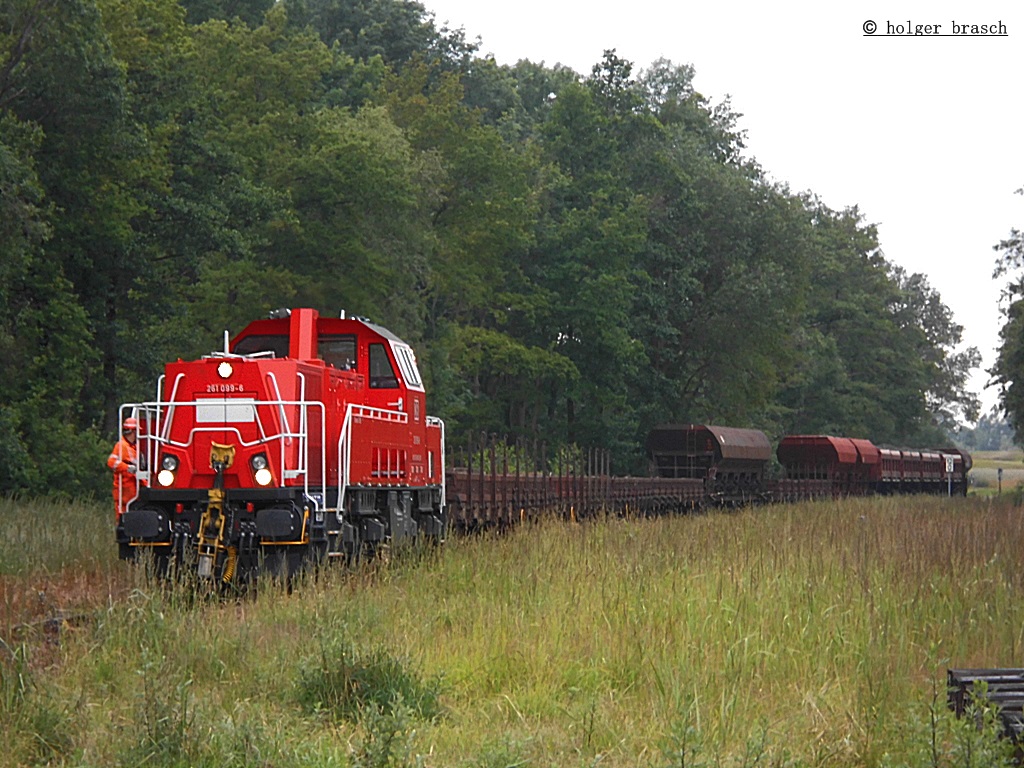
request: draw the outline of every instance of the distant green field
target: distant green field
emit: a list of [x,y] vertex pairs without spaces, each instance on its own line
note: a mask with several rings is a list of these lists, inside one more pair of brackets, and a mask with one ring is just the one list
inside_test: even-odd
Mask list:
[[1001,490],[1006,492],[1024,483],[1024,451],[1017,449],[1004,451],[979,451],[972,453],[973,461],[973,468],[971,472],[972,483],[973,489],[989,493],[998,492],[1000,488],[999,470],[1002,469]]

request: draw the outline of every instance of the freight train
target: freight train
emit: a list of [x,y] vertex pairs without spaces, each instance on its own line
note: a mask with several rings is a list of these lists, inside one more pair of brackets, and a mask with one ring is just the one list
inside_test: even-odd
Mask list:
[[955,447],[932,450],[878,448],[870,440],[822,435],[789,435],[780,440],[776,454],[785,478],[780,484],[767,480],[771,449],[767,436],[759,430],[727,428],[705,425],[671,425],[654,428],[648,437],[647,448],[657,475],[665,477],[695,477],[705,482],[710,499],[725,503],[763,498],[783,500],[787,495],[830,495],[835,496],[904,493],[946,493],[950,495],[966,495],[971,459],[969,454]]
[[[657,426],[649,432],[646,443],[649,477],[611,476],[606,453],[599,451],[555,461],[538,451],[481,436],[468,450],[463,466],[448,471],[446,496],[449,519],[461,529],[510,525],[545,511],[560,510],[566,517],[583,516],[602,511],[627,512],[646,515],[851,496],[920,493],[966,496],[972,460],[969,453],[954,447],[932,450],[880,448],[867,440],[821,435],[794,435],[781,438],[774,460],[770,439],[760,430],[690,424]],[[508,465],[540,468],[536,471],[508,471]]]
[[650,431],[646,448],[652,471],[645,477],[614,477],[604,451],[548,458],[543,449],[531,451],[489,438],[468,449],[460,466],[447,466],[443,421],[427,414],[425,391],[413,349],[390,331],[361,317],[323,317],[314,309],[274,310],[269,318],[252,322],[220,350],[198,360],[170,362],[157,382],[155,400],[122,405],[120,417],[136,419],[139,458],[135,496],[117,505],[116,535],[121,558],[132,559],[147,551],[160,568],[191,568],[201,578],[229,583],[247,580],[263,570],[290,575],[305,565],[335,558],[347,559],[413,538],[442,541],[450,530],[515,524],[541,513],[559,509],[571,517],[599,512],[650,514],[829,496],[915,492],[966,494],[970,455],[956,449],[917,451],[877,448],[870,441],[828,436],[787,436],[776,450],[783,477],[773,480],[771,443],[762,431],[705,425],[663,425]]

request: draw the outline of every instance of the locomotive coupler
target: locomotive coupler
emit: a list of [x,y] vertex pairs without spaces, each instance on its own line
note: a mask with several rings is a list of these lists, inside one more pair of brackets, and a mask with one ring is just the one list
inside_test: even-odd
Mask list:
[[219,444],[214,441],[211,445],[210,461],[215,473],[213,486],[208,493],[208,502],[199,526],[197,573],[202,578],[212,577],[219,552],[228,550],[224,540],[226,517],[224,510],[225,492],[223,486],[223,472],[232,465],[236,446]]

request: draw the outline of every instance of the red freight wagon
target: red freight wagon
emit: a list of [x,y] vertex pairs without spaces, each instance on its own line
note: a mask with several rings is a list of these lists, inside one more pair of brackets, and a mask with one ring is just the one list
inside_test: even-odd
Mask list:
[[880,449],[867,439],[850,439],[858,453],[858,476],[864,492],[873,491],[881,477],[881,456]]
[[903,455],[901,450],[881,447],[880,451],[882,468],[880,485],[877,490],[881,493],[896,493],[900,492],[903,481],[904,472]]
[[940,450],[943,460],[942,490],[952,495],[959,495],[966,496],[968,488],[968,474],[972,466],[972,457],[966,451],[953,447]]
[[720,504],[747,503],[763,494],[766,467],[771,457],[771,444],[766,435],[760,430],[689,424],[685,425],[663,425],[655,427],[648,435],[646,448],[655,473],[658,477],[698,479],[704,482],[706,494],[710,502]]
[[820,435],[793,435],[784,437],[780,442],[777,451],[778,460],[785,470],[787,479],[814,480],[829,480],[834,495],[862,494],[868,491],[867,481],[876,462],[874,453],[868,450],[869,441],[855,441],[849,438]]
[[942,456],[939,452],[932,450],[921,450],[921,485],[920,490],[924,492],[934,493],[939,491],[942,484],[944,473],[944,460]]

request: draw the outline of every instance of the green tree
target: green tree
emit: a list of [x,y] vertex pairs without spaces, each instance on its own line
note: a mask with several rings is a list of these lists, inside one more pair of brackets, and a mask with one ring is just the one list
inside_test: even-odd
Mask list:
[[807,231],[802,214],[792,200],[740,169],[724,165],[690,147],[662,160],[660,170],[653,170],[648,177],[661,183],[660,188],[651,190],[660,204],[652,206],[650,246],[644,260],[646,280],[635,315],[644,325],[657,408],[661,419],[769,426],[779,380],[791,363],[792,328],[804,303],[806,284]]
[[636,333],[645,346],[649,368],[638,384],[637,400],[645,404],[640,420],[643,431],[655,421],[705,421],[769,428],[774,417],[778,381],[791,362],[791,329],[805,298],[808,221],[802,207],[785,192],[762,180],[758,167],[741,159],[742,137],[735,129],[736,116],[726,107],[712,107],[692,88],[693,68],[659,60],[638,78],[644,104],[661,127],[657,142],[649,142],[632,162],[632,187],[642,190],[648,203],[647,242],[640,263],[643,268],[633,313]]
[[497,129],[482,122],[480,113],[463,105],[463,90],[458,77],[449,73],[435,76],[427,62],[414,63],[387,80],[383,101],[390,115],[419,154],[436,159],[429,213],[433,236],[428,283],[424,284],[430,303],[430,322],[432,326],[443,319],[482,325],[498,311],[494,300],[502,295],[518,257],[529,244],[537,206],[532,187],[533,158],[507,145]]
[[250,27],[256,27],[262,23],[264,15],[274,4],[276,0],[178,0],[185,10],[187,23],[197,25],[212,19],[227,20],[239,19]]
[[927,409],[937,427],[949,433],[955,432],[968,422],[976,422],[980,408],[978,395],[968,390],[968,381],[973,370],[979,367],[982,359],[976,346],[958,350],[963,338],[963,327],[954,321],[952,312],[942,301],[940,294],[930,286],[926,277],[918,273],[908,275],[902,268],[894,266],[890,269],[891,278],[899,288],[900,299],[894,310],[902,326],[920,329],[924,333],[920,354],[927,367],[930,380],[925,391]]
[[558,351],[529,346],[500,331],[469,326],[452,326],[452,338],[447,340],[445,366],[451,373],[450,387],[453,383],[457,388],[448,402],[448,426],[454,436],[478,431],[545,439],[558,446],[565,438],[557,429],[552,432],[544,422],[549,409],[552,394],[570,389],[578,382],[579,372],[570,360]]
[[521,278],[519,260],[531,242],[537,204],[532,186],[536,172],[534,155],[509,145],[495,126],[486,122],[482,113],[465,105],[460,77],[452,73],[438,72],[436,65],[416,60],[388,78],[381,100],[418,153],[437,162],[428,212],[431,236],[423,282],[418,287],[425,301],[426,369],[431,381],[448,385],[436,400],[442,414],[454,424],[478,422],[501,432],[521,432],[536,428],[547,405],[543,402],[555,381],[572,378],[567,361],[514,335],[508,317],[530,303],[531,287]]
[[0,89],[5,106],[5,147],[16,147],[22,171],[31,173],[14,199],[40,212],[34,223],[47,229],[45,238],[29,234],[23,241],[28,247],[9,286],[6,330],[14,339],[11,362],[18,366],[19,377],[11,380],[4,422],[15,434],[33,464],[18,480],[32,491],[95,489],[100,478],[99,429],[105,413],[112,411],[114,384],[106,375],[119,350],[119,336],[111,331],[110,308],[116,304],[119,287],[128,285],[135,266],[130,262],[131,220],[140,210],[129,188],[139,176],[137,135],[131,128],[124,70],[115,57],[96,5],[82,0],[57,3],[38,1],[4,4],[4,29],[12,31],[2,39]]
[[[782,430],[789,433],[832,432],[897,445],[935,444],[946,439],[935,415],[929,409],[929,396],[934,407],[970,406],[970,396],[952,392],[958,375],[966,376],[962,361],[970,362],[971,352],[957,362],[949,349],[959,341],[958,330],[936,295],[918,275],[913,280],[887,262],[878,248],[876,228],[865,224],[856,208],[836,213],[812,200],[807,203],[812,216],[814,235],[808,301],[796,335],[802,355],[782,389],[781,402],[786,410]],[[956,366],[960,372],[945,380],[944,366]]]
[[1014,448],[1014,432],[1011,426],[1002,416],[999,406],[993,406],[988,413],[980,417],[973,428],[961,430],[957,436],[969,450],[992,451],[1010,450]]
[[564,65],[549,67],[522,59],[514,65],[499,66],[491,59],[482,60],[474,58],[462,79],[465,88],[467,105],[482,110],[485,121],[497,126],[508,142],[526,147],[537,146],[542,143],[541,128],[550,116],[551,109],[563,89],[580,81],[580,75]]
[[336,46],[357,61],[368,61],[378,56],[390,67],[398,68],[415,58],[422,58],[450,69],[459,70],[471,57],[477,46],[466,42],[463,30],[438,29],[423,4],[409,0],[283,0],[290,23],[300,29],[311,27],[328,47]]
[[[26,427],[31,416],[24,402],[27,396],[24,377],[19,374],[33,357],[33,350],[26,349],[19,335],[22,315],[28,307],[44,302],[46,287],[29,278],[40,259],[42,246],[50,232],[43,191],[35,169],[34,156],[43,137],[37,127],[20,122],[16,117],[0,109],[0,251],[5,255],[0,261],[0,360],[4,361],[3,372],[4,386],[0,391],[0,491],[35,489],[39,484],[39,476],[32,455],[36,446],[27,440]],[[9,58],[17,54],[9,47],[5,52]]]
[[[1004,322],[1000,332],[1000,343],[996,362],[989,372],[993,383],[999,387],[1001,407],[1013,429],[1017,442],[1024,442],[1024,276],[1021,271],[1024,266],[1024,231],[1013,228],[1007,237],[996,245],[995,249],[999,254],[993,274],[993,279],[1009,278],[1002,295],[1002,310]],[[1024,187],[1015,193],[1024,195]]]
[[609,51],[584,83],[568,83],[555,98],[541,130],[544,162],[542,211],[538,224],[536,244],[522,260],[523,275],[535,288],[540,301],[534,303],[523,334],[534,345],[554,350],[572,362],[580,374],[576,385],[551,401],[550,422],[563,422],[566,442],[613,447],[619,461],[635,449],[634,408],[629,386],[643,368],[643,350],[631,334],[630,321],[636,260],[646,244],[646,201],[629,183],[628,167],[645,136],[657,133],[657,126],[647,113],[632,108],[639,103],[630,65]]
[[[219,293],[225,309],[217,321],[246,312],[265,311],[267,296],[248,278],[255,270],[268,269],[281,291],[300,303],[336,311],[341,308],[387,321],[400,334],[416,326],[422,311],[416,288],[422,282],[430,236],[428,206],[436,163],[431,156],[416,152],[383,108],[367,105],[355,110],[325,102],[325,94],[335,83],[331,75],[350,58],[327,48],[316,35],[287,24],[283,7],[268,12],[265,23],[255,29],[213,20],[197,28],[196,80],[209,99],[206,109],[212,118],[207,140],[237,156],[251,186],[276,192],[282,204],[261,226],[263,242],[253,244],[252,253],[237,258],[238,279],[231,279],[232,255],[219,253],[211,263],[215,268],[202,271],[197,295],[204,306],[216,306]],[[230,288],[235,284],[258,289],[255,294]]]

